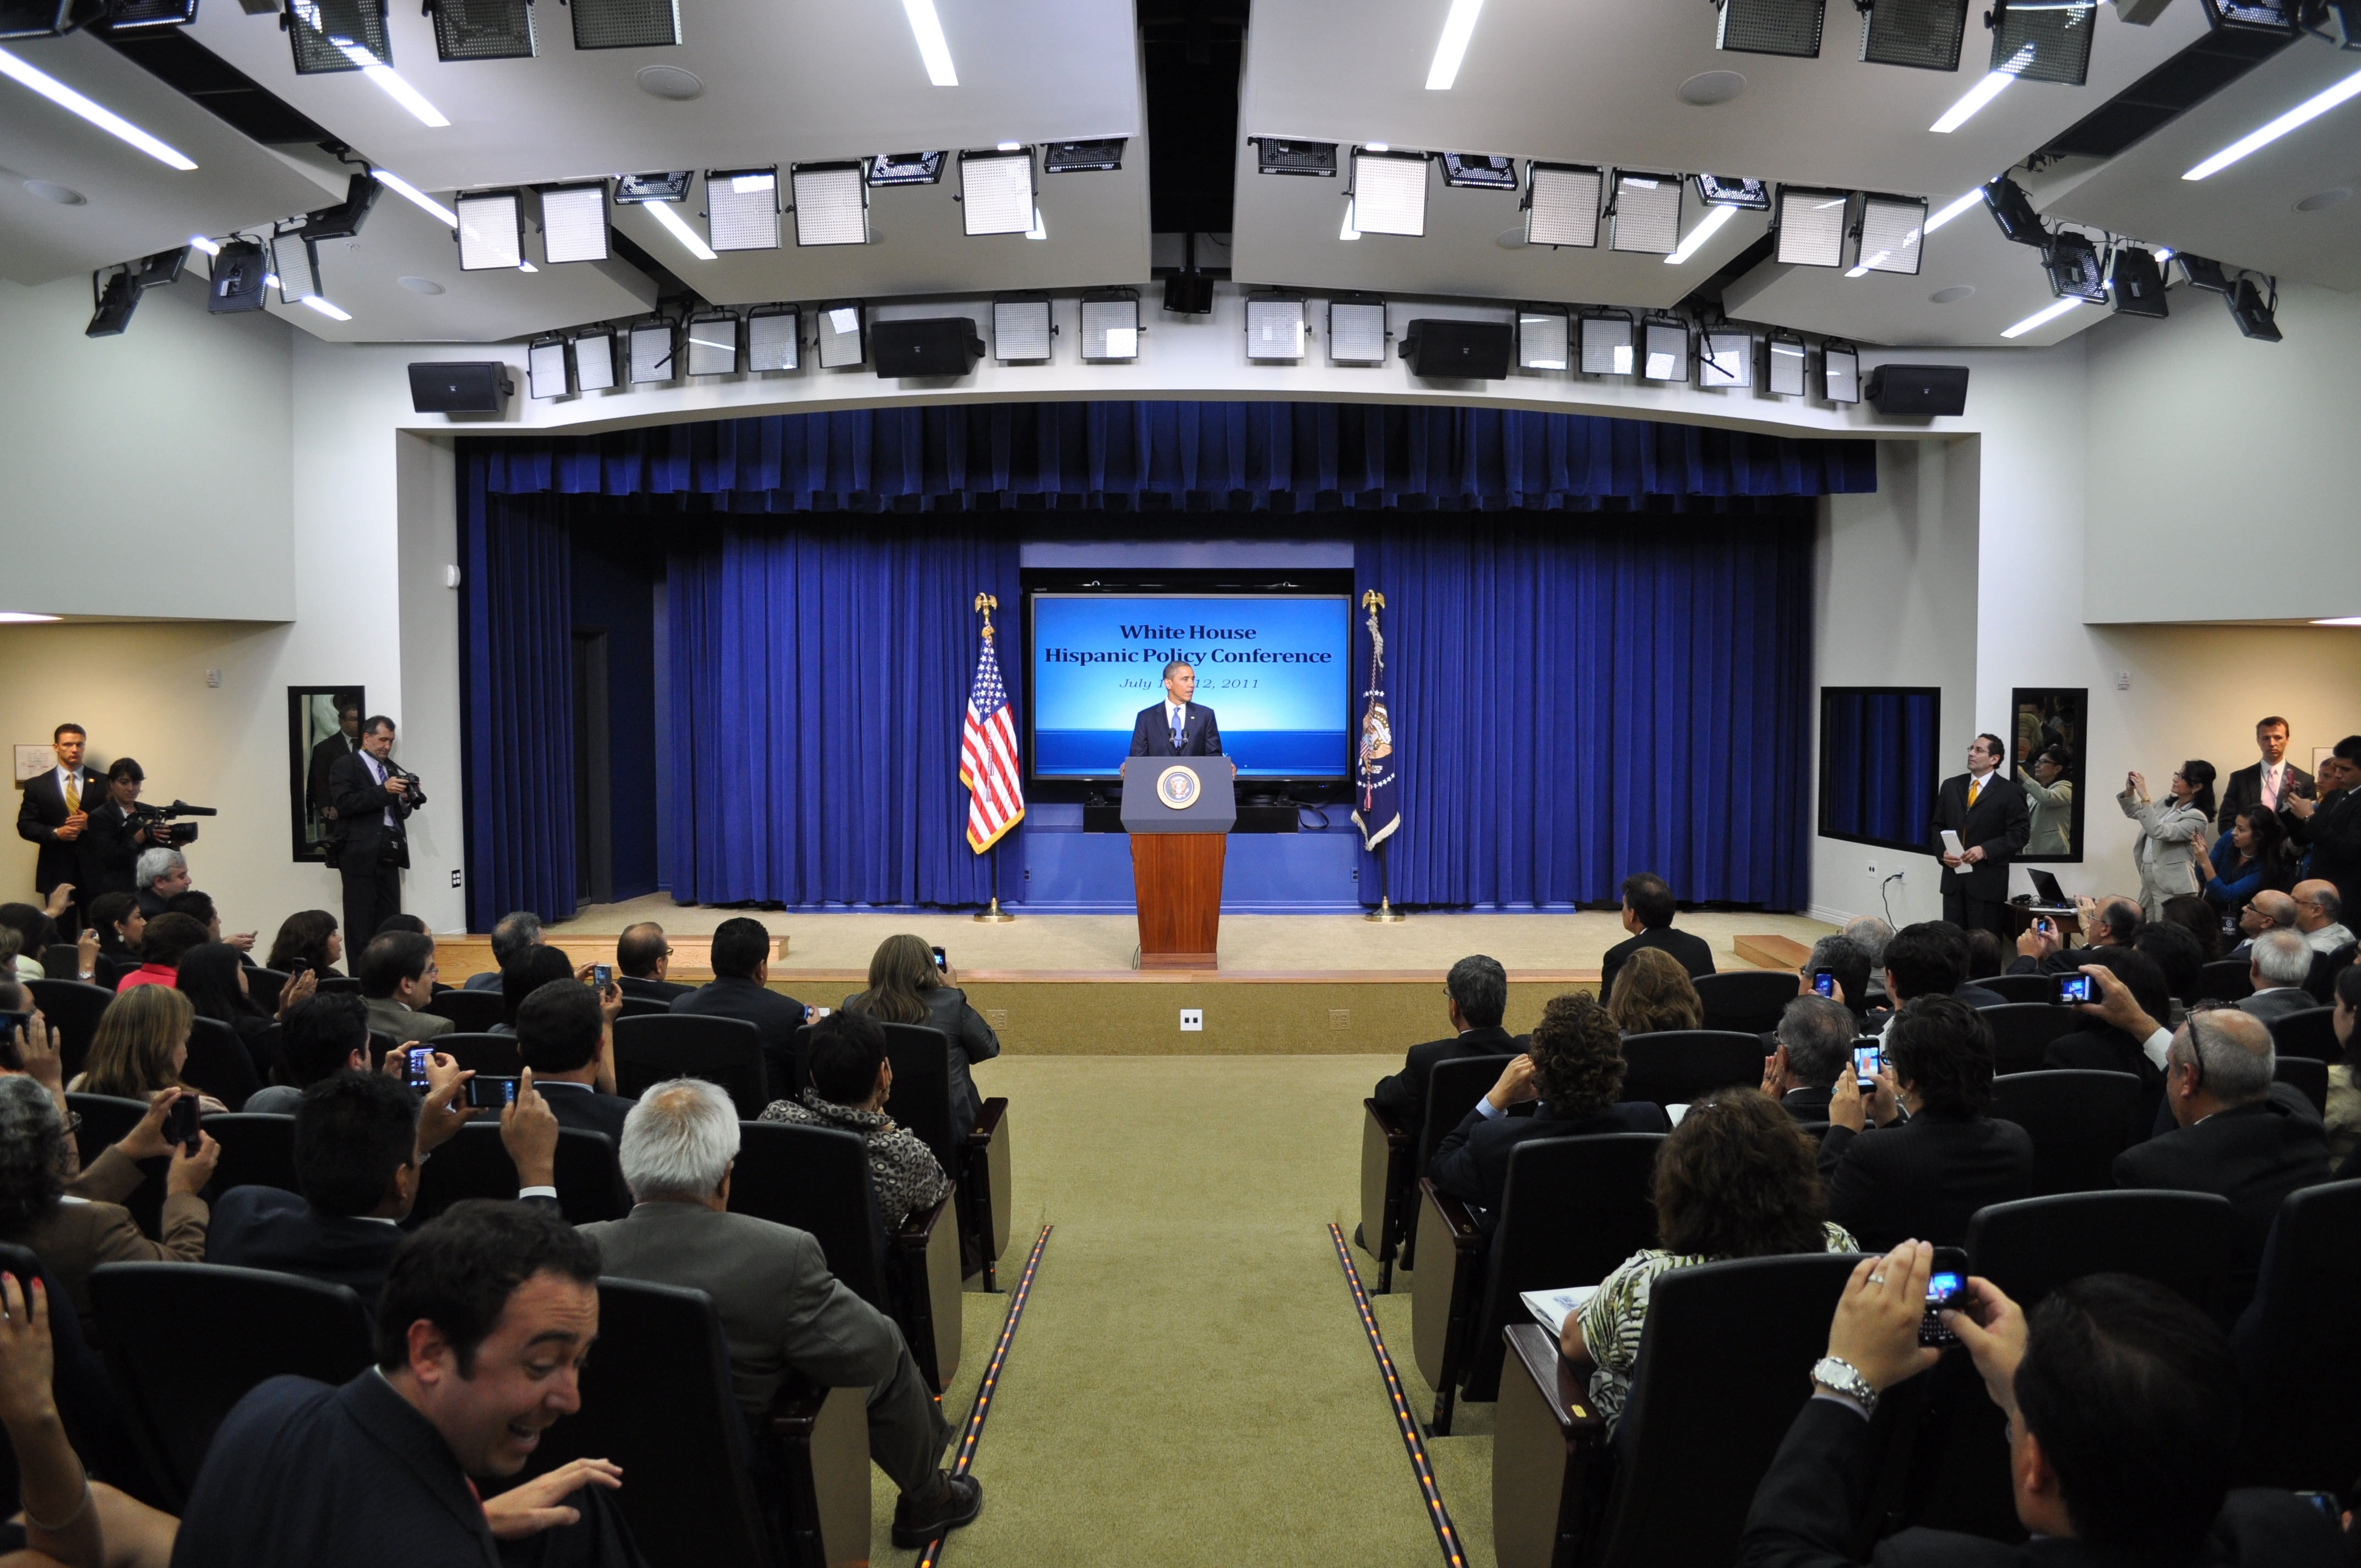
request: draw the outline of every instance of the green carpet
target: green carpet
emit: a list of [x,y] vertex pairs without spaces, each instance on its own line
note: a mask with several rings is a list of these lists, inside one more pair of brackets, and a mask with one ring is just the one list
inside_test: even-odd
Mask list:
[[[1325,1225],[1354,1227],[1362,1095],[1398,1057],[1099,1058],[1008,1056],[976,1071],[983,1093],[1009,1097],[1016,1199],[1008,1285],[1043,1223],[1055,1225],[972,1468],[987,1493],[983,1518],[948,1541],[947,1565],[1352,1563],[1356,1568],[1437,1568],[1441,1555]],[[1474,1566],[1488,1568],[1489,1436],[1467,1435],[1439,1444],[1433,1461]],[[1004,1317],[1006,1297],[968,1295],[963,1369],[946,1412],[962,1420]],[[1390,1350],[1411,1388],[1406,1296],[1378,1302]],[[874,1563],[903,1568],[917,1556],[889,1546],[892,1490],[878,1477]],[[1488,1431],[1488,1408],[1462,1430]]]

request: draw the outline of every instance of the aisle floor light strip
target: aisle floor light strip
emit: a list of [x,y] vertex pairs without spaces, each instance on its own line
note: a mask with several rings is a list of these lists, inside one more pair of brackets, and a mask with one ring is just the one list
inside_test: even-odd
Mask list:
[[1427,91],[1449,90],[1455,82],[1482,5],[1482,0],[1452,0],[1425,84]]
[[2361,70],[2356,72],[2190,169],[2180,178],[2185,181],[2201,181],[2361,93]]
[[173,147],[5,49],[0,49],[0,73],[181,172],[193,170],[199,166]]
[[1436,1484],[1416,1418],[1404,1394],[1400,1376],[1387,1348],[1368,1299],[1340,1228],[1333,1223],[1327,1228],[1370,1346],[1383,1377],[1401,1436],[1445,1562],[1453,1568],[1461,1568],[1466,1560],[1456,1530]]
[[2059,301],[2004,331],[2001,335],[2007,339],[2013,339],[2030,332],[2064,314],[2084,302],[2079,297],[2070,297]]
[[958,86],[958,81],[945,35],[932,0],[903,0],[904,8],[931,84],[939,87]]
[[[955,1477],[966,1475],[972,1467],[975,1450],[1038,1271],[1041,1256],[1054,1225],[1043,1225],[1011,1297],[1008,1312],[959,1439],[950,1475]],[[938,1568],[947,1537],[939,1536],[928,1544],[919,1557],[915,1568]]]

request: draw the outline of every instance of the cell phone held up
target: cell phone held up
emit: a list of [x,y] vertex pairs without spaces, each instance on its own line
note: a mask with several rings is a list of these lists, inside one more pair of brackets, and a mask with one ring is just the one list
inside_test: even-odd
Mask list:
[[594,990],[602,994],[613,984],[613,970],[610,964],[595,964],[592,969],[591,985]]
[[168,1144],[179,1144],[186,1153],[192,1157],[199,1153],[201,1109],[198,1098],[194,1094],[182,1093],[167,1108],[163,1126],[163,1135]]
[[1833,998],[1836,985],[1835,970],[1823,968],[1814,970],[1811,979],[1812,992],[1821,998]]
[[1965,1252],[1960,1248],[1935,1247],[1918,1336],[1921,1346],[1949,1346],[1959,1343],[1958,1336],[1942,1323],[1939,1314],[1945,1310],[1963,1310],[1965,1303],[1969,1264]]
[[939,946],[935,946],[930,948],[932,960],[939,973],[947,973],[947,956],[945,948]]
[[406,1053],[404,1079],[407,1086],[416,1092],[423,1093],[429,1087],[428,1068],[432,1051],[430,1047],[411,1047]]
[[2057,1005],[2069,1005],[2097,1003],[2098,999],[2094,980],[2091,975],[2077,971],[2054,976],[2052,1003]]
[[471,1108],[499,1110],[514,1103],[519,1081],[518,1078],[478,1075],[469,1080],[467,1085],[467,1103]]
[[1853,1051],[1853,1064],[1857,1087],[1863,1095],[1872,1093],[1876,1088],[1875,1076],[1883,1067],[1882,1046],[1875,1042],[1856,1046]]

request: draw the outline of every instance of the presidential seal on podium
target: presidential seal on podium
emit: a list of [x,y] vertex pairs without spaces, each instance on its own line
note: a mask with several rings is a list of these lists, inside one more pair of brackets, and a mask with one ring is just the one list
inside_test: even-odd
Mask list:
[[1164,770],[1157,779],[1156,796],[1166,808],[1175,810],[1185,809],[1195,802],[1200,791],[1200,781],[1194,770],[1186,765],[1176,764]]

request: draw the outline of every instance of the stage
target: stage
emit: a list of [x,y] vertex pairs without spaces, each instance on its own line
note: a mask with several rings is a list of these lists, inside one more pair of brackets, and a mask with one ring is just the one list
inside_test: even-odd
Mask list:
[[[673,978],[688,983],[707,979],[706,938],[722,920],[744,916],[761,920],[785,949],[772,959],[771,986],[808,1004],[832,1006],[864,985],[868,959],[885,936],[910,930],[946,948],[958,980],[1013,1053],[1087,1055],[1335,1054],[1395,1051],[1447,1032],[1442,981],[1450,964],[1470,953],[1488,953],[1510,971],[1509,1028],[1529,1030],[1550,995],[1596,987],[1602,953],[1626,937],[1616,914],[1416,914],[1400,925],[1374,925],[1356,915],[1224,916],[1216,971],[1134,970],[1137,925],[1132,915],[1023,916],[1005,925],[979,924],[963,914],[796,914],[676,905],[662,894],[587,909],[547,928],[548,938],[583,961],[612,961],[612,938],[635,921],[656,920],[674,941]],[[1813,940],[1834,928],[1803,916],[1702,911],[1680,916],[1677,925],[1708,939],[1719,968],[1791,967]],[[437,959],[446,984],[491,966],[487,937],[439,936]],[[1182,1009],[1202,1013],[1202,1031],[1180,1030]]]

